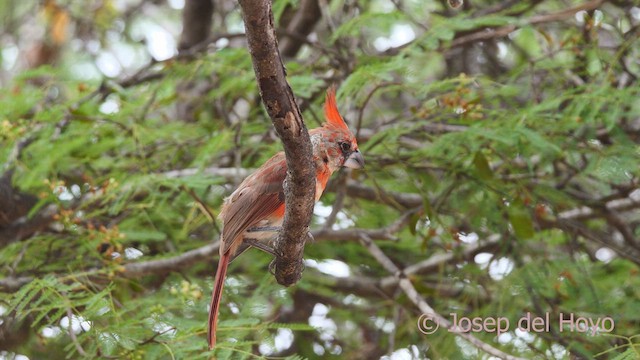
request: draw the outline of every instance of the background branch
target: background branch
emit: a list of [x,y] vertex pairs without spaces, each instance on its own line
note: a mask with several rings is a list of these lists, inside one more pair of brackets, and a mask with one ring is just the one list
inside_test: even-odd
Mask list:
[[182,21],[183,27],[178,47],[179,51],[187,50],[205,41],[209,38],[211,30],[212,18],[214,7],[213,0],[187,0],[184,5]]
[[407,296],[423,314],[431,315],[442,328],[441,330],[448,329],[458,336],[468,341],[476,347],[485,352],[503,359],[513,360],[520,359],[525,359],[510,355],[482,341],[474,336],[469,332],[456,331],[451,322],[438,313],[422,298],[404,272],[396,266],[393,262],[370,238],[363,236],[361,241],[375,259],[389,272],[397,279],[400,288],[404,291]]

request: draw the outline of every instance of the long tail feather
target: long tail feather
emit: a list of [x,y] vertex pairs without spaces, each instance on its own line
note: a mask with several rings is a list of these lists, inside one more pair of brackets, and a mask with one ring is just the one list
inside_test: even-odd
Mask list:
[[208,325],[208,339],[209,349],[214,349],[216,342],[216,338],[217,320],[221,297],[230,257],[230,251],[222,255],[219,261],[214,284],[210,307]]

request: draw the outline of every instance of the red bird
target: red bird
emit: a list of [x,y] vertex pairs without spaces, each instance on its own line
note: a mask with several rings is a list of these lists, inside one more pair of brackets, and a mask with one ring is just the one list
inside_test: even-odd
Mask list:
[[[215,346],[217,319],[224,282],[229,262],[251,246],[273,253],[269,240],[274,239],[274,231],[282,225],[285,209],[283,184],[287,171],[287,167],[284,152],[279,152],[262,165],[257,171],[245,179],[233,193],[225,199],[220,215],[223,225],[220,248],[220,256],[210,305],[208,339],[210,350]],[[327,92],[324,111],[327,122],[321,127],[309,131],[313,150],[313,158],[316,168],[316,185],[315,202],[320,198],[332,173],[341,167],[358,169],[364,167],[364,159],[360,152],[355,138],[338,112],[335,96],[335,91],[332,87]]]

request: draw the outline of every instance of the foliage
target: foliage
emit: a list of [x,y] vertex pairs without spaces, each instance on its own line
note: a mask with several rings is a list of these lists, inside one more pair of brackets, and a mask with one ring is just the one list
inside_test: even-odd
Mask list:
[[[298,358],[442,358],[489,358],[485,352],[444,329],[425,336],[416,326],[420,311],[364,245],[339,232],[343,229],[363,234],[400,224],[391,234],[373,240],[406,274],[421,296],[443,316],[506,317],[511,330],[500,336],[484,330],[471,334],[506,353],[527,358],[640,358],[640,189],[640,85],[639,8],[628,1],[473,1],[456,10],[436,1],[329,1],[309,38],[295,57],[286,59],[289,79],[310,129],[321,124],[323,92],[331,83],[339,83],[338,104],[357,136],[367,163],[365,171],[339,173],[318,207],[312,228],[328,230],[306,248],[307,269],[298,285],[283,290],[267,271],[271,257],[253,249],[232,263],[223,298],[217,349],[206,351],[206,317],[217,255],[190,260],[175,268],[138,272],[127,266],[175,258],[216,241],[220,226],[215,217],[222,201],[246,175],[281,148],[259,99],[251,61],[241,37],[233,36],[243,28],[236,2],[215,0],[212,44],[204,51],[159,57],[154,34],[180,35],[180,9],[171,8],[176,2],[51,0],[40,3],[9,1],[0,5],[3,50],[0,59],[0,163],[16,194],[35,196],[34,205],[8,222],[9,207],[0,214],[1,315],[0,341],[4,359],[16,354],[37,358],[248,358],[268,356]],[[616,329],[592,334],[558,327],[558,316],[568,314],[591,319],[612,318]],[[551,317],[550,331],[522,333],[514,326],[525,313]],[[275,0],[278,25],[284,29],[305,1]],[[436,266],[419,268],[426,259]]]

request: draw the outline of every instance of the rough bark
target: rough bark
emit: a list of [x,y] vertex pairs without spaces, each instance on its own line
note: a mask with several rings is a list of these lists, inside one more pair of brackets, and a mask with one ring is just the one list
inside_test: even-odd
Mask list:
[[274,274],[279,284],[286,286],[294,284],[300,279],[303,268],[302,258],[305,241],[308,236],[308,228],[313,210],[315,187],[315,171],[312,159],[312,148],[308,132],[299,109],[295,101],[293,93],[286,79],[286,73],[279,52],[270,0],[251,1],[241,0],[240,5],[242,9],[249,49],[262,99],[275,128],[283,143],[287,163],[288,171],[284,186],[286,210],[282,229],[279,234],[276,249],[279,255],[275,260]]

